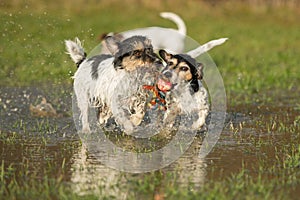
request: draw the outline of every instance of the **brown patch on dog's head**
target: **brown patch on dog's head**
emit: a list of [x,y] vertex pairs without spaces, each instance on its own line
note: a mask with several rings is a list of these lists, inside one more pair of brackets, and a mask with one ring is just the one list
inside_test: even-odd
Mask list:
[[[179,54],[173,55],[168,53],[164,50],[160,50],[159,53],[162,59],[166,62],[167,66],[166,67],[162,72],[164,80],[168,79],[167,80],[171,82],[177,81],[175,82],[190,82],[191,86],[195,92],[199,90],[199,87],[198,80],[202,80],[203,76],[203,66],[201,63],[197,63],[195,59],[194,59],[188,55],[184,54]],[[176,80],[173,80],[175,76]]]
[[144,67],[151,66],[157,59],[158,61],[158,56],[154,53],[153,48],[153,47],[150,40],[143,36],[134,36],[120,42],[111,37],[110,37],[106,39],[107,43],[107,46],[109,50],[115,58],[114,63],[114,67],[117,69],[124,69],[128,71],[130,71],[134,70],[139,67]]
[[100,53],[103,54],[110,54],[114,55],[118,49],[117,44],[118,43],[125,39],[124,38],[122,34],[115,34],[111,32],[107,34],[106,33],[102,34],[99,38],[101,41],[102,49]]
[[102,41],[107,37],[109,33],[103,33],[99,35],[98,38],[99,41]]
[[124,40],[124,38],[122,34],[111,32],[107,33],[103,33],[98,36],[98,40],[101,41],[105,41],[105,39],[109,37],[113,37],[115,40],[120,41]]

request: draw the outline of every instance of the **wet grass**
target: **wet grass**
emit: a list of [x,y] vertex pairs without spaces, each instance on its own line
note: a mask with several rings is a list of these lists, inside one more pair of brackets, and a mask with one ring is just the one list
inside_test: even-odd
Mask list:
[[[233,199],[271,199],[294,198],[291,196],[293,190],[297,191],[299,187],[300,146],[295,144],[278,148],[275,148],[273,165],[263,156],[258,156],[257,160],[258,168],[251,168],[241,160],[241,166],[236,172],[232,172],[227,176],[222,175],[218,167],[212,167],[208,171],[219,175],[219,177],[206,181],[204,185],[198,186],[191,184],[183,186],[179,184],[180,180],[175,171],[169,172],[165,170],[139,175],[134,175],[123,173],[119,173],[120,180],[125,177],[126,184],[121,181],[110,186],[111,192],[116,188],[117,194],[106,192],[98,194],[92,193],[83,194],[74,193],[70,184],[70,169],[74,173],[71,166],[73,162],[70,158],[75,152],[80,145],[78,140],[62,142],[49,155],[51,146],[48,142],[38,142],[32,138],[18,138],[23,136],[12,134],[3,136],[2,132],[1,146],[8,151],[12,150],[16,143],[22,146],[19,150],[23,152],[22,162],[16,160],[17,164],[11,160],[2,160],[0,174],[0,179],[1,183],[0,190],[1,197],[5,199],[97,199],[118,199],[119,195],[126,193],[126,199],[152,199],[155,197],[163,197],[167,199]],[[44,157],[38,161],[33,157],[36,155],[35,151],[45,152]],[[99,189],[105,188],[107,183],[98,184]],[[253,142],[252,145],[257,146]]]
[[[76,134],[68,133],[70,129],[54,128],[49,126],[60,127],[60,123],[46,119],[40,119],[24,127],[24,122],[20,121],[16,126],[26,131],[21,133],[17,132],[10,133],[0,132],[1,161],[0,176],[0,193],[2,198],[9,199],[118,199],[124,196],[128,199],[152,199],[156,198],[175,199],[281,199],[296,199],[299,189],[300,146],[299,142],[300,136],[299,113],[291,112],[287,115],[253,115],[254,120],[244,119],[239,116],[233,116],[229,121],[223,132],[218,144],[205,160],[205,184],[192,181],[192,175],[187,174],[188,178],[182,179],[182,172],[180,168],[189,167],[179,161],[172,167],[150,173],[138,174],[131,174],[110,171],[108,177],[103,174],[99,176],[105,171],[93,169],[100,164],[91,164],[91,158],[82,159],[81,148],[81,142]],[[92,176],[94,172],[103,182],[96,182],[96,188],[101,191],[95,192],[92,185],[82,192],[74,192],[74,177],[77,173],[82,174],[82,178]],[[95,184],[93,179],[88,179],[87,183],[78,182],[75,186],[86,188],[85,184]],[[283,124],[276,125],[280,116]],[[265,114],[265,109],[260,111]],[[195,143],[200,143],[198,138]],[[83,173],[88,165],[87,171]]]
[[[300,44],[299,9],[261,7],[251,8],[241,5],[208,6],[193,0],[183,4],[178,1],[154,1],[150,4],[133,0],[96,4],[91,6],[78,0],[74,7],[67,2],[52,2],[46,5],[42,3],[28,1],[26,5],[17,1],[0,3],[0,54],[0,117],[0,199],[118,199],[124,197],[128,199],[298,199],[300,188],[300,108],[299,99],[300,67],[299,48]],[[209,52],[218,66],[225,83],[228,101],[229,119],[217,145],[204,161],[204,175],[193,174],[194,170],[182,170],[189,165],[181,160],[170,167],[151,173],[135,174],[93,169],[100,166],[89,156],[83,161],[81,151],[82,147],[71,118],[70,100],[72,76],[76,68],[65,53],[63,41],[77,36],[83,40],[87,51],[91,50],[100,42],[96,39],[101,33],[111,31],[118,32],[138,27],[153,26],[175,27],[172,23],[159,18],[158,12],[171,10],[181,15],[186,22],[189,35],[200,43],[219,37],[230,37],[227,43]],[[29,103],[36,104],[41,96],[46,96],[58,111],[64,114],[62,119],[44,118],[33,118],[28,111]],[[88,178],[85,183],[74,179],[78,174]],[[101,181],[95,181],[92,177],[99,177],[99,173],[103,176]],[[84,192],[78,192],[73,186],[83,188]],[[198,175],[206,180],[199,179],[193,180]],[[187,156],[189,162],[194,156]],[[197,169],[198,163],[191,166]],[[107,173],[115,178],[105,176]],[[42,89],[36,90],[37,85]],[[184,180],[183,175],[188,175]]]

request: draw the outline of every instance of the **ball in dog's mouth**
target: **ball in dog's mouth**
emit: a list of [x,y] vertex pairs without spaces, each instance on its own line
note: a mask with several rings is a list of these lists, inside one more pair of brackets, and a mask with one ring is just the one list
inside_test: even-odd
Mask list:
[[158,89],[162,91],[168,91],[172,89],[173,84],[170,82],[163,79],[159,78],[157,84]]

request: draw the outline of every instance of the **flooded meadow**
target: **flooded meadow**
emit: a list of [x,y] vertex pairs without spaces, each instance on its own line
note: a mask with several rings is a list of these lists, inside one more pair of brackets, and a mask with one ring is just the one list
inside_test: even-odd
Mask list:
[[[1,158],[1,182],[7,184],[0,189],[4,195],[10,192],[25,187],[32,187],[39,191],[39,187],[44,188],[42,194],[46,192],[55,198],[60,198],[61,186],[71,189],[73,195],[86,197],[126,199],[135,198],[151,199],[167,197],[173,197],[198,196],[198,192],[202,191],[202,197],[208,198],[209,194],[219,190],[224,187],[212,188],[212,183],[226,184],[241,184],[233,186],[227,185],[225,193],[230,192],[231,187],[239,187],[232,189],[233,194],[226,194],[235,196],[237,191],[252,192],[259,198],[270,197],[282,198],[283,190],[289,189],[289,193],[283,193],[291,198],[296,198],[300,191],[299,185],[300,149],[299,143],[300,135],[300,105],[298,101],[299,93],[294,93],[289,96],[281,95],[271,101],[266,105],[262,102],[250,104],[241,104],[228,108],[223,130],[217,143],[211,152],[204,158],[199,158],[198,154],[205,136],[205,131],[197,134],[190,147],[177,161],[162,169],[152,172],[139,174],[122,172],[108,167],[91,155],[81,141],[74,124],[70,104],[72,96],[72,88],[51,88],[53,89],[26,87],[19,88],[1,88],[0,98],[1,112],[1,136],[0,140]],[[30,108],[39,104],[44,97],[58,114],[54,116],[36,116]],[[21,189],[20,194],[16,193],[16,199],[23,193]],[[27,190],[29,196],[34,195]],[[251,189],[246,187],[256,187]]]

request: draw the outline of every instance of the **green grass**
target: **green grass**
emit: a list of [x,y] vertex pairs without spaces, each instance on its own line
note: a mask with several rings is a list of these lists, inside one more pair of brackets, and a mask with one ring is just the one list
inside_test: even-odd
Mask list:
[[[141,2],[136,5],[132,5],[133,0],[121,3],[116,1],[104,4],[99,3],[94,6],[82,5],[81,9],[77,6],[72,6],[67,3],[61,4],[65,7],[59,8],[52,4],[31,3],[27,9],[0,8],[1,38],[0,51],[2,55],[0,59],[1,68],[0,75],[0,85],[11,85],[15,86],[30,85],[41,83],[72,84],[71,77],[76,70],[75,66],[65,53],[63,41],[77,36],[83,40],[87,52],[93,49],[98,43],[97,37],[104,32],[118,32],[140,27],[152,26],[175,27],[172,23],[167,20],[161,19],[158,15],[159,11],[171,10],[181,15],[187,24],[188,35],[200,43],[216,38],[223,37],[231,38],[228,42],[210,52],[213,59],[218,65],[224,80],[227,92],[245,96],[262,92],[268,90],[274,90],[286,89],[290,91],[298,90],[299,76],[300,70],[298,66],[300,59],[297,50],[300,44],[298,37],[300,29],[298,22],[297,12],[285,8],[253,9],[242,6],[227,5],[223,7],[212,7],[193,1],[183,5],[176,1],[173,4],[169,2],[161,3],[155,1],[159,6],[150,5]],[[17,3],[16,7],[23,7]]]

